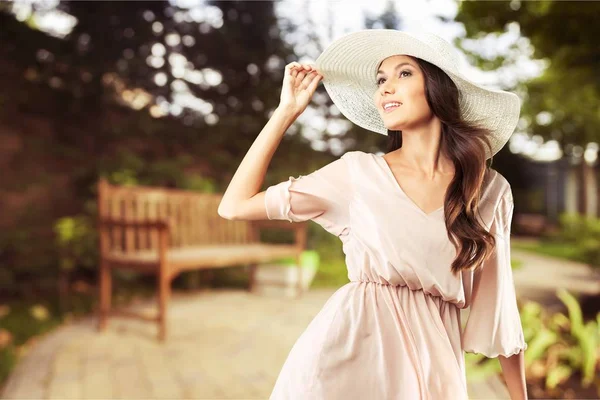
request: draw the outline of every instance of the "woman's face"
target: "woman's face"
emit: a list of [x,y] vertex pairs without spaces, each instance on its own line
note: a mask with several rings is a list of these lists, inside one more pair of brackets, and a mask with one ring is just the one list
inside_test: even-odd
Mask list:
[[[425,78],[416,61],[411,57],[403,55],[396,55],[384,59],[375,78],[378,87],[374,95],[374,102],[386,128],[392,130],[401,130],[413,128],[429,121],[433,116],[425,96]],[[383,108],[386,103],[392,103],[390,108]]]

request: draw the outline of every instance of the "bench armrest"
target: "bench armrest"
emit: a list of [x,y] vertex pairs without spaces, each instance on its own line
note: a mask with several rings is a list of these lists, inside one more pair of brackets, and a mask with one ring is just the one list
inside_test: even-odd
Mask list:
[[300,222],[290,223],[289,221],[279,220],[252,220],[250,222],[253,228],[257,230],[268,229],[276,229],[289,230],[294,232],[295,241],[294,241],[295,245],[302,249],[306,249],[306,244],[307,230],[308,226],[307,222]]

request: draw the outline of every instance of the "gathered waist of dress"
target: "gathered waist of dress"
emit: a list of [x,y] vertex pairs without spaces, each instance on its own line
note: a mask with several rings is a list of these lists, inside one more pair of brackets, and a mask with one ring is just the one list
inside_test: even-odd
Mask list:
[[352,284],[373,284],[386,287],[395,288],[404,288],[409,291],[417,293],[421,293],[426,296],[433,298],[433,299],[457,306],[458,308],[462,308],[465,304],[458,302],[454,301],[451,299],[446,299],[443,295],[429,292],[424,290],[423,288],[418,288],[414,289],[403,283],[395,283],[381,282],[373,280],[361,279],[351,279],[349,283]]
[[372,280],[358,279],[352,279],[351,281],[350,279],[350,283],[369,283],[387,286],[393,286],[397,287],[404,286],[408,286],[404,284],[397,284],[382,282]]

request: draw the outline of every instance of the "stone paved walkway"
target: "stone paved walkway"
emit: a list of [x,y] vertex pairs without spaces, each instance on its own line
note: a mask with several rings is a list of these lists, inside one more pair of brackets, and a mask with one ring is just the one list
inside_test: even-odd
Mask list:
[[[205,291],[190,295],[175,294],[169,306],[169,338],[163,346],[155,340],[156,328],[154,324],[127,319],[111,318],[107,332],[99,334],[95,329],[97,320],[91,317],[61,327],[40,339],[21,360],[3,390],[1,398],[11,399],[267,399],[278,373],[293,343],[336,289],[309,290],[300,300],[271,295],[255,295],[239,290],[221,290]],[[523,261],[525,266],[514,273],[517,291],[520,296],[556,305],[555,291],[558,284],[576,293],[599,293],[600,285],[596,272],[583,265],[514,250],[512,256]],[[489,399],[508,398],[505,388],[498,378],[489,381],[470,384],[469,391],[472,399]],[[134,308],[152,314],[154,310],[154,301]]]
[[[278,371],[294,341],[331,294],[333,290],[312,290],[300,302],[285,298],[263,297],[238,290],[206,291],[192,295],[174,295],[169,308],[169,338],[163,346],[155,340],[156,327],[150,323],[120,318],[110,318],[107,332],[97,333],[95,318],[88,318],[62,327],[42,338],[20,362],[3,391],[3,398],[104,399],[110,398],[145,399],[153,398],[168,399],[240,399],[268,397]],[[137,309],[151,313],[155,304],[151,303]]]
[[[164,346],[155,341],[155,326],[149,323],[113,317],[106,332],[96,333],[94,318],[87,318],[75,323],[61,327],[39,340],[19,363],[4,389],[2,398],[13,399],[267,399],[281,367],[294,342],[332,294],[334,289],[309,290],[300,300],[281,297],[253,295],[239,290],[224,290],[206,291],[191,295],[174,295],[169,308],[169,337]],[[496,394],[504,389],[499,381],[472,384],[469,390],[473,398],[504,398]],[[152,313],[153,302],[136,309]]]
[[[556,296],[557,287],[562,287],[574,294],[589,295],[600,294],[600,268],[592,268],[587,265],[571,261],[540,255],[533,252],[518,250],[513,247],[511,257],[523,261],[523,266],[513,272],[517,292],[521,297],[540,302],[550,311],[566,310],[563,304]],[[515,239],[514,242],[523,241],[522,239]]]

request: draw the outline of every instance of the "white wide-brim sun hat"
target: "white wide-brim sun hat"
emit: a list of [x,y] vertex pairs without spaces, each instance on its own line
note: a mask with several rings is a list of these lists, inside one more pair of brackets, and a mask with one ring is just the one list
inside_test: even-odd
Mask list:
[[490,129],[491,154],[486,147],[486,160],[496,154],[508,141],[515,129],[519,118],[521,103],[517,95],[510,92],[485,88],[470,81],[458,71],[459,60],[457,52],[451,44],[436,35],[428,33],[412,33],[390,29],[368,29],[347,34],[331,43],[317,59],[315,65],[323,77],[322,81],[329,95],[342,114],[350,121],[363,128],[384,135],[388,134],[374,101],[373,96],[378,87],[376,83],[376,74],[381,62],[386,58],[395,55],[406,55],[419,58],[435,65],[444,71],[456,85],[459,91],[459,101],[460,111],[465,121]]

